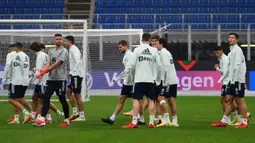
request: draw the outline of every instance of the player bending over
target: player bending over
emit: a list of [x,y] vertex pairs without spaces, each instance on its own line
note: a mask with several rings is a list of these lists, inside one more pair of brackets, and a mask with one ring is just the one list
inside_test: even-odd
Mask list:
[[227,86],[226,97],[226,102],[224,115],[221,121],[220,121],[216,123],[212,124],[212,127],[226,127],[230,121],[230,117],[229,116],[231,112],[232,111],[233,111],[232,101],[235,100],[237,104],[237,106],[242,116],[241,119],[242,123],[239,125],[235,126],[235,128],[246,128],[248,127],[247,118],[247,107],[244,99],[245,91],[245,82],[246,66],[245,57],[244,57],[242,49],[237,45],[238,38],[238,34],[234,33],[230,33],[229,36],[230,52],[228,56],[229,58],[229,68],[228,66],[229,73],[228,77],[230,82],[229,82]]
[[[32,99],[33,99],[33,107],[32,118],[35,119],[40,119],[41,117],[42,111],[43,99],[45,92],[46,86],[46,82],[48,78],[48,74],[46,74],[40,79],[35,79],[33,82],[34,85],[35,83],[35,87]],[[44,44],[41,44],[37,42],[33,42],[29,47],[36,56],[36,61],[35,74],[37,74],[44,68],[48,67],[49,65],[49,59],[48,55],[44,52],[45,47]],[[61,117],[64,116],[64,113],[63,113],[57,109],[57,107],[52,103],[50,103],[50,108],[57,113],[58,119],[59,121]],[[46,116],[46,118],[45,122],[48,123],[52,123],[51,113],[50,115],[49,112]],[[36,111],[38,114],[37,118],[36,116]]]
[[[70,85],[68,85],[67,90],[67,95],[70,100],[71,103],[73,108],[73,114],[69,119],[75,122],[78,121],[85,121],[84,110],[83,103],[81,95],[82,82],[84,73],[84,69],[85,70],[83,66],[82,56],[80,50],[74,44],[74,37],[72,36],[66,36],[65,39],[65,45],[69,50],[69,66],[70,70],[69,75],[71,79]],[[78,105],[79,113],[78,113],[77,109],[76,104]]]
[[151,40],[151,35],[148,33],[144,33],[142,36],[142,44],[135,49],[133,58],[128,62],[127,66],[124,71],[124,75],[129,73],[130,72],[134,69],[135,69],[135,73],[134,84],[135,82],[134,90],[133,99],[134,97],[133,106],[133,114],[132,122],[127,125],[123,126],[123,128],[137,128],[138,126],[138,115],[140,108],[140,102],[145,94],[148,99],[148,103],[149,119],[150,119],[149,126],[151,128],[155,128],[154,123],[154,109],[155,111],[154,102],[155,98],[154,93],[154,86],[155,76],[156,76],[154,72],[154,64],[157,63],[157,68],[160,68],[161,66],[160,58],[155,48],[153,48],[149,45]]
[[46,115],[49,109],[50,101],[50,99],[55,91],[62,105],[63,110],[65,115],[65,121],[58,127],[66,127],[70,125],[69,120],[69,107],[65,97],[66,91],[66,65],[68,57],[68,52],[62,45],[63,42],[61,34],[55,34],[55,43],[56,47],[49,50],[48,55],[50,59],[50,67],[45,68],[41,70],[40,70],[39,74],[36,75],[39,79],[43,77],[45,73],[49,73],[48,79],[46,83],[47,84],[44,96],[44,99],[42,113],[42,117],[38,120],[33,123],[34,126],[42,126],[46,125],[45,118]]
[[[31,106],[28,103],[24,98],[27,87],[29,83],[29,58],[22,50],[22,44],[19,42],[15,44],[16,54],[14,54],[10,63],[10,76],[9,95],[9,103],[11,103],[16,109],[17,107],[17,111],[22,111],[24,115],[24,119],[23,123],[26,123],[32,120],[30,113],[23,107],[25,106],[30,110],[31,110]],[[18,112],[15,112],[15,117],[13,121],[9,122],[11,124],[19,124],[19,116]]]
[[[166,41],[164,38],[160,38],[159,43],[157,46],[158,50],[160,51],[160,55],[163,66],[163,76],[164,74],[163,83],[163,87],[160,95],[158,98],[159,104],[161,108],[163,114],[163,118],[162,123],[161,123],[156,127],[170,126],[177,127],[179,126],[177,118],[177,106],[175,102],[175,98],[177,97],[177,82],[178,84],[176,70],[174,64],[173,58],[171,53],[166,49],[163,47],[166,47]],[[168,106],[165,100],[166,98],[167,100],[171,110],[172,118],[172,124],[170,121],[168,110]]]
[[[101,120],[106,123],[113,125],[116,117],[122,109],[126,100],[128,97],[132,97],[133,81],[134,75],[134,71],[130,71],[129,73],[125,75],[124,80],[123,87],[122,85],[121,93],[119,97],[117,107],[116,107],[114,112],[110,118],[102,118]],[[127,41],[123,40],[121,40],[118,44],[120,53],[121,52],[126,54],[124,56],[122,62],[125,68],[126,68],[128,63],[131,59],[133,56],[133,52],[129,50]],[[115,79],[114,80],[115,82],[119,80],[123,76],[119,76]]]

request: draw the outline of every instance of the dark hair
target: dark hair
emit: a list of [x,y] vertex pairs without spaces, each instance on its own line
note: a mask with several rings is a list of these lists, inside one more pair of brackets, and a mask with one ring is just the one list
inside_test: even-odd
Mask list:
[[157,39],[155,40],[159,41],[160,37],[159,35],[152,35],[151,39]]
[[43,43],[39,43],[40,48],[41,50],[46,48],[44,44]]
[[149,33],[144,33],[142,36],[142,41],[150,41],[151,39],[151,34]]
[[58,33],[53,36],[55,37],[61,37],[63,36],[59,33]]
[[167,43],[166,39],[164,38],[160,38],[159,40],[159,44],[163,44],[163,47],[166,47]]
[[71,41],[72,44],[74,44],[74,37],[72,36],[66,36],[65,39],[69,41]]
[[128,45],[127,41],[123,40],[122,40],[118,42],[118,45],[127,46]]
[[41,51],[41,48],[40,43],[36,42],[33,42],[29,47],[30,49],[37,52]]
[[16,42],[15,44],[18,49],[22,49],[23,48],[23,44],[20,42]]
[[221,46],[218,46],[214,48],[215,53],[217,51],[223,50]]
[[11,46],[10,44],[8,48],[13,48],[17,46],[15,44],[11,44]]
[[234,35],[237,40],[239,38],[239,35],[236,33],[229,33],[229,37],[230,35]]

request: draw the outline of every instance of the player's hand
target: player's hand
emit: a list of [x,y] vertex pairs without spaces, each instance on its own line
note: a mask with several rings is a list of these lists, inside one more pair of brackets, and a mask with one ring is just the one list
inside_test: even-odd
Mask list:
[[115,84],[118,80],[117,79],[113,79],[113,81]]
[[219,64],[216,64],[214,65],[215,69],[219,68]]
[[0,78],[2,79],[2,83],[5,84],[7,83],[7,78],[5,77]]
[[40,79],[42,78],[44,74],[48,73],[50,71],[49,68],[45,68],[41,70],[40,70],[38,74],[35,76]]
[[233,81],[229,82],[233,85],[235,85],[235,81]]
[[222,80],[218,80],[218,84],[222,84]]

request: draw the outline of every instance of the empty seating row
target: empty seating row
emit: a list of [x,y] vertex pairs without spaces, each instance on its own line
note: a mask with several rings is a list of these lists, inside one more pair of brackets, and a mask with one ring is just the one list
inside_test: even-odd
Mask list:
[[64,12],[64,8],[0,8],[0,14],[63,14]]
[[31,7],[35,8],[44,7],[52,8],[53,7],[64,7],[64,0],[1,0],[0,3],[0,8],[13,7],[17,8],[18,7],[26,8]]
[[[151,24],[136,24],[132,23],[134,24],[128,24],[129,25],[121,24],[103,24],[102,27],[104,29],[119,29],[130,28],[130,25],[134,29],[157,29],[164,26],[162,23],[162,25],[158,24],[157,25]],[[191,29],[199,30],[212,29],[217,29],[218,27],[218,25],[216,24],[191,24]],[[234,30],[241,29],[247,29],[247,24],[221,24],[221,29],[236,29]],[[170,26],[166,29],[188,29],[188,24],[183,25],[181,24],[174,24]],[[100,27],[100,25],[98,25],[94,24],[93,27],[99,29]],[[252,24],[251,27],[251,29],[255,29],[255,24]]]
[[253,7],[220,7],[218,8],[214,7],[208,8],[210,7],[205,7],[197,8],[199,7],[193,8],[195,7],[179,8],[173,8],[175,7],[169,8],[105,8],[100,7],[96,8],[96,13],[100,14],[113,13],[127,14],[134,13],[144,13],[149,14],[168,13],[255,13],[255,8]]
[[10,16],[12,15],[5,16],[1,16],[0,14],[0,19],[63,19],[63,16],[57,15],[56,16],[52,15],[40,15],[42,16],[38,15],[16,15]]
[[144,6],[160,6],[165,7],[174,6],[181,7],[192,6],[196,7],[199,5],[200,7],[207,6],[216,6],[214,7],[225,6],[253,6],[255,5],[254,0],[97,0],[96,5],[99,6],[109,6],[111,5],[112,7],[129,6],[135,7]]
[[[13,25],[13,29],[40,29],[40,25]],[[55,24],[51,24],[49,25],[43,25],[43,29],[62,29],[62,26],[58,24],[53,25]],[[11,29],[11,25],[0,25],[0,29]]]
[[185,15],[183,20],[182,15],[156,15],[155,19],[153,15],[127,15],[127,19],[125,15],[98,15],[100,16],[93,18],[95,19],[94,23],[162,23],[166,22],[171,23],[210,23],[241,23],[250,23],[255,22],[255,15],[244,15],[240,17],[239,15],[213,15],[212,19],[210,15]]

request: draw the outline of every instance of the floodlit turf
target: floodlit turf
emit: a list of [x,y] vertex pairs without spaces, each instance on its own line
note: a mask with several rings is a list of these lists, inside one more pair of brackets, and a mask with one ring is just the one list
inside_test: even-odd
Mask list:
[[[128,123],[131,118],[123,116],[122,113],[117,117],[114,125],[108,125],[101,122],[100,118],[109,116],[112,114],[117,102],[118,97],[92,97],[92,102],[88,103],[85,103],[85,114],[87,121],[80,123],[74,123],[68,128],[58,128],[58,123],[53,123],[44,127],[34,127],[30,124],[8,125],[6,121],[12,114],[11,106],[7,102],[3,103],[0,103],[1,110],[0,119],[0,141],[3,143],[16,143],[20,142],[25,143],[61,143],[65,142],[72,143],[77,143],[81,142],[88,143],[140,143],[144,142],[147,143],[156,143],[161,142],[170,143],[222,143],[220,142],[228,143],[250,143],[254,142],[254,138],[255,123],[252,119],[248,129],[236,129],[232,127],[222,128],[214,128],[210,127],[210,124],[220,120],[222,116],[221,108],[219,100],[219,97],[178,97],[177,101],[178,109],[179,128],[159,128],[153,129],[142,126],[136,129],[122,129],[121,126]],[[247,97],[246,101],[250,112],[255,111],[255,97]],[[128,99],[123,111],[128,111],[131,107],[131,101]],[[55,114],[52,118],[56,119]],[[148,120],[148,116],[146,116],[147,122]],[[59,108],[61,106],[57,104]]]

